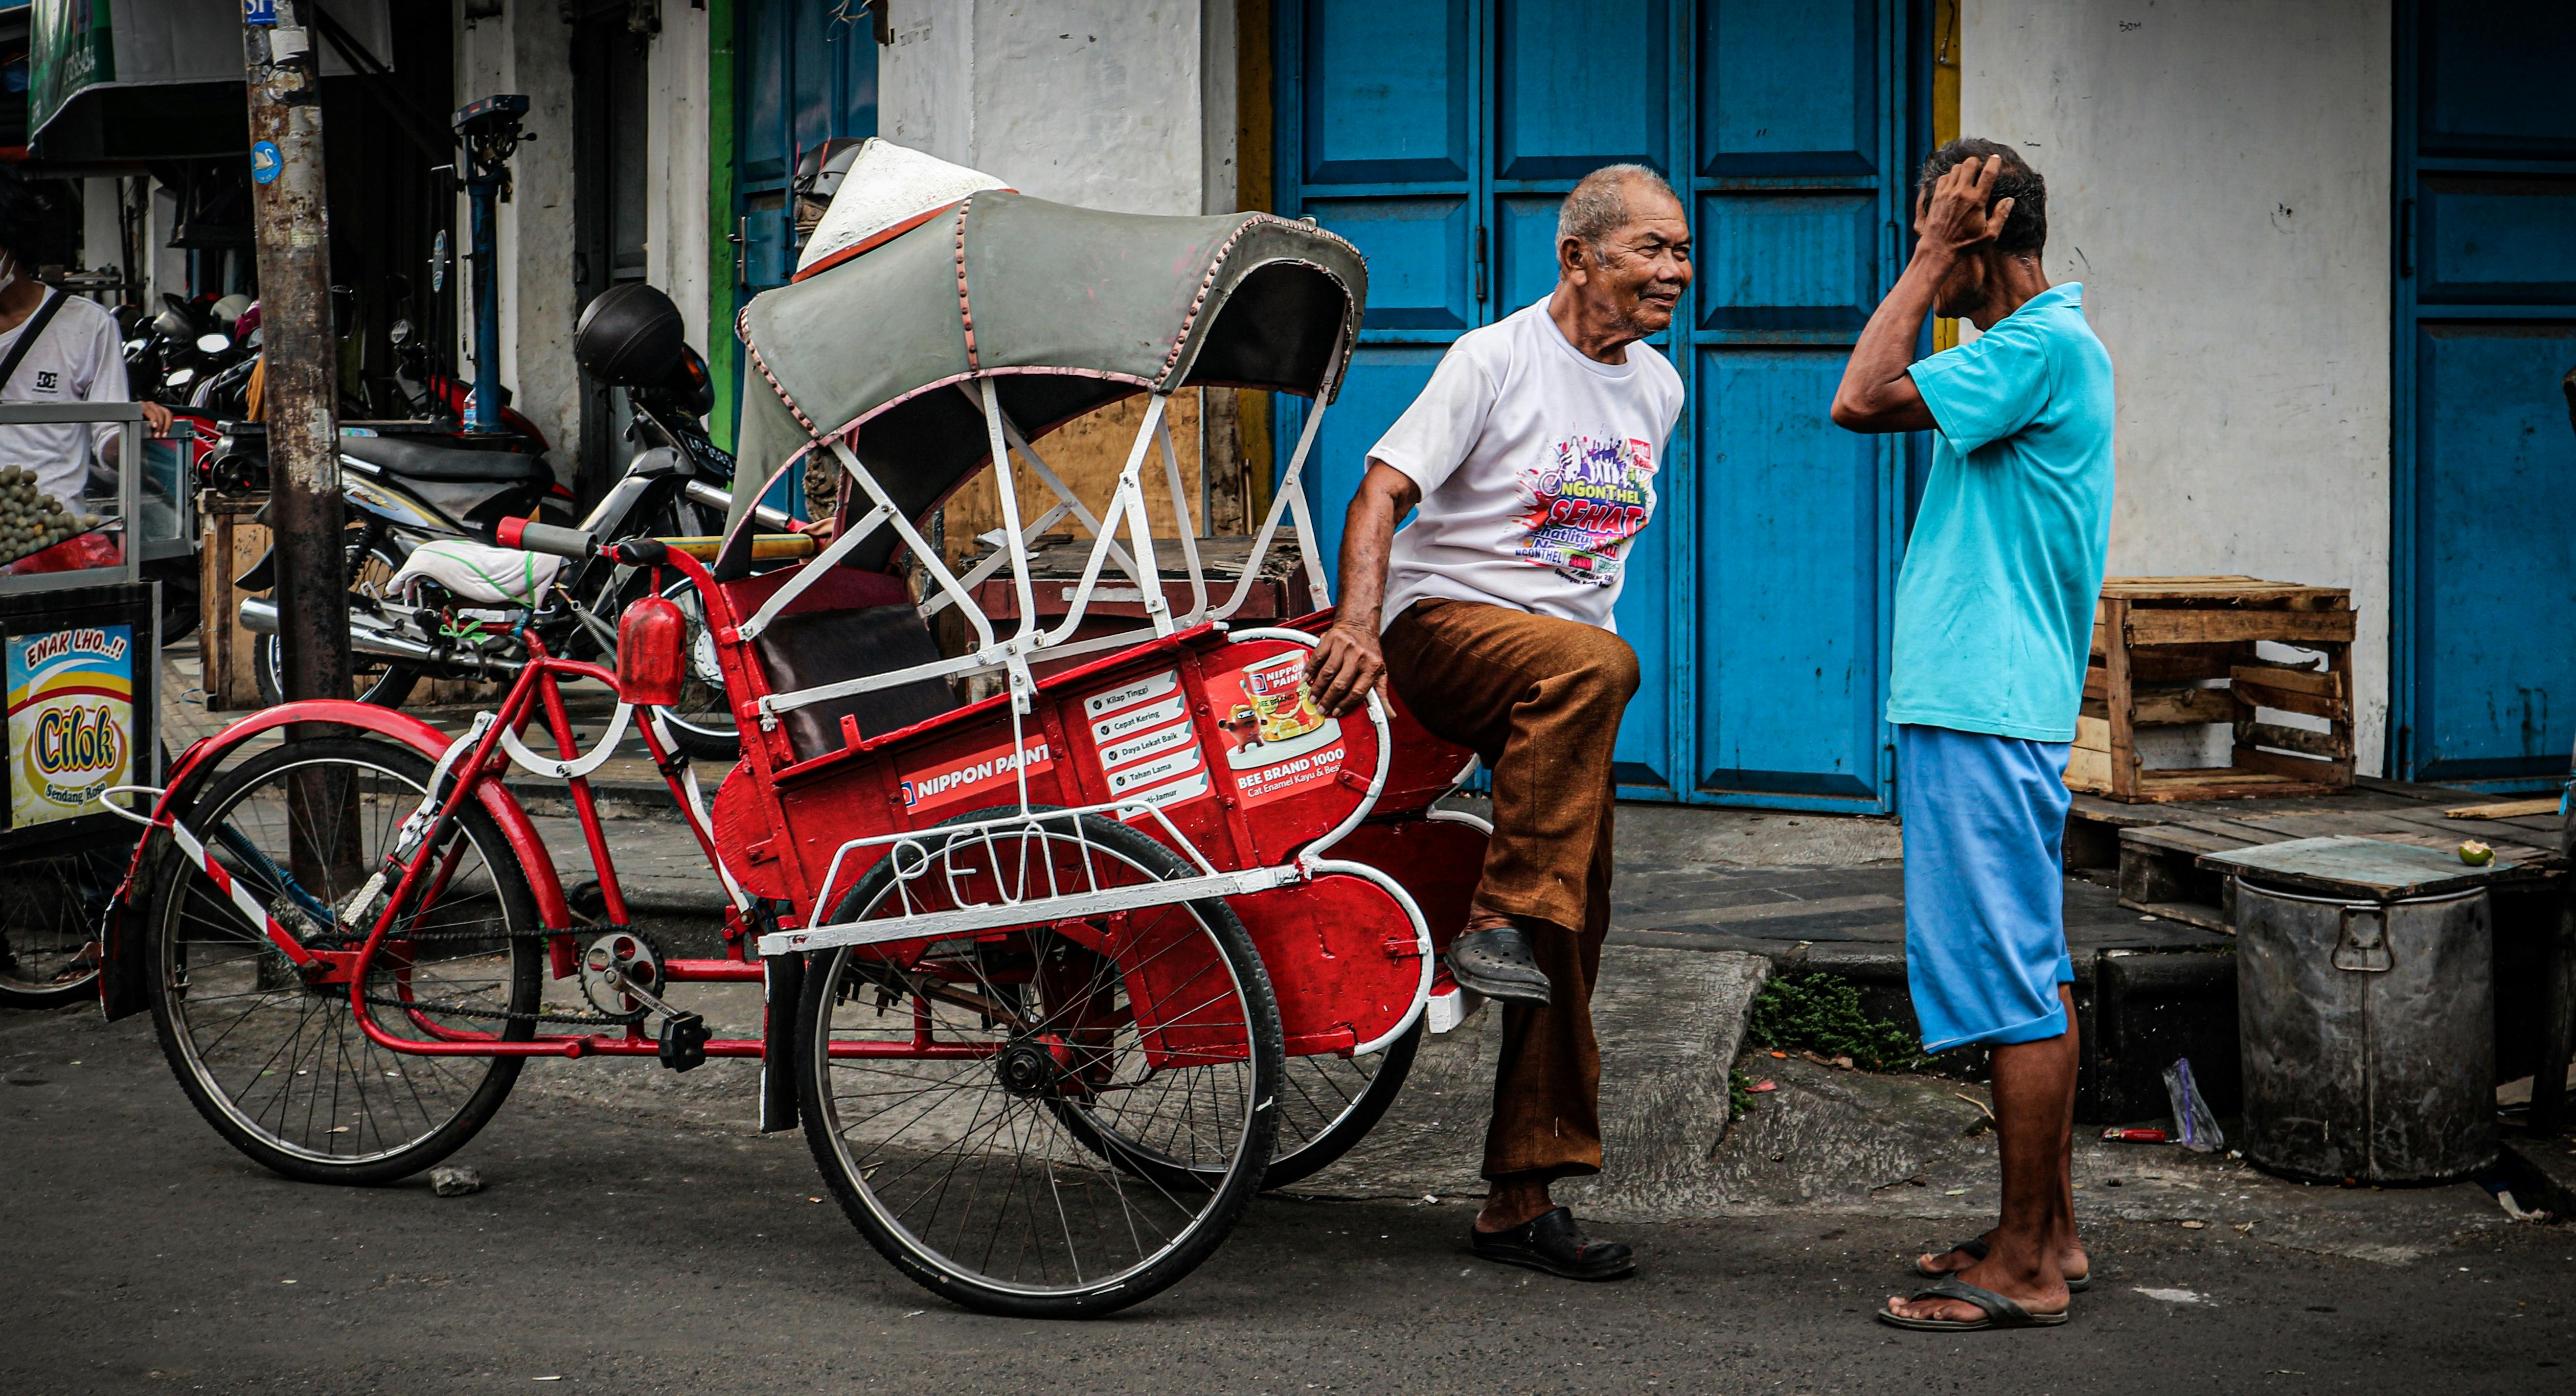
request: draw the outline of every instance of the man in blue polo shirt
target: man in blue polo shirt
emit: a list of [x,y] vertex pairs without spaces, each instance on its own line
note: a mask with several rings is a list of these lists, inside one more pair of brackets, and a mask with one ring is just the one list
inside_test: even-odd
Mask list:
[[[1888,720],[1897,727],[1910,987],[1927,1052],[1971,1044],[1989,1045],[2002,1174],[2001,1216],[1995,1229],[1915,1263],[1931,1282],[1910,1297],[1892,1297],[1879,1317],[1900,1327],[1948,1330],[2062,1324],[2071,1292],[2089,1283],[2089,1259],[2076,1240],[2069,1173],[2077,1048],[2063,920],[2061,846],[2069,796],[2062,777],[2080,706],[2112,508],[2114,395],[2111,359],[2083,316],[2080,284],[2051,286],[2040,265],[2046,230],[2044,181],[2013,149],[1969,138],[1945,145],[1923,167],[1912,262],[1857,341],[1831,412],[1838,425],[1860,432],[1935,431],[1933,464],[1897,585]],[[1968,318],[1982,335],[1918,363],[1912,356],[1927,314]]]

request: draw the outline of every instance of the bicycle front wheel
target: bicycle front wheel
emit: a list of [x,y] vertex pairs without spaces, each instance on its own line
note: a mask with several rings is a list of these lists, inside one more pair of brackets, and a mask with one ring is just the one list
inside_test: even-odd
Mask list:
[[[272,1171],[303,1181],[373,1185],[428,1168],[464,1144],[496,1113],[522,1066],[519,1058],[419,1055],[381,1047],[358,1026],[347,984],[307,985],[294,965],[197,865],[172,857],[157,896],[148,951],[153,1018],[168,1061],[192,1104],[229,1142]],[[426,787],[432,764],[410,749],[376,739],[336,738],[277,746],[224,776],[182,817],[232,879],[311,949],[354,949],[363,937],[339,917],[383,860]],[[449,825],[373,960],[365,989],[375,1021],[394,1036],[415,1041],[530,1038],[539,1001],[540,921],[527,880],[494,819],[470,801]]]

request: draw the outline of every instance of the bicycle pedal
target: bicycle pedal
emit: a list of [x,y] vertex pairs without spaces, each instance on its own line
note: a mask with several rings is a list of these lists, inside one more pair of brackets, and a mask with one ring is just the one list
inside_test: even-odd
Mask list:
[[700,1014],[685,1013],[666,1016],[659,1033],[658,1057],[662,1065],[677,1072],[687,1072],[703,1064],[707,1059],[705,1047],[711,1035]]

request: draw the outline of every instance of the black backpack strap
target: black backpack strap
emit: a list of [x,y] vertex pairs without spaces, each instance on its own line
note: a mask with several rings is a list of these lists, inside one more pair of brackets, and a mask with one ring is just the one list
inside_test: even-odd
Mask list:
[[6,388],[29,351],[41,337],[67,297],[65,293],[55,289],[25,324],[15,343],[4,357],[0,357],[0,393],[5,393]]

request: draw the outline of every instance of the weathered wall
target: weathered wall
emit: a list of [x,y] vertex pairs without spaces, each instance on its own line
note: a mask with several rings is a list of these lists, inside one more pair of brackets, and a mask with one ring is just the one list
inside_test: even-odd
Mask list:
[[[456,54],[457,106],[492,93],[524,93],[531,103],[523,128],[539,138],[521,145],[512,160],[513,198],[498,208],[497,231],[502,382],[512,390],[512,405],[531,420],[554,447],[549,458],[560,479],[572,479],[580,436],[580,384],[570,345],[575,316],[574,252],[576,247],[570,31],[552,0],[506,0],[501,17],[467,21],[460,16]],[[470,312],[459,316],[462,339],[457,361],[471,372]],[[460,251],[471,246],[465,202],[460,196],[456,222]],[[464,270],[469,297],[476,270]]]
[[2380,770],[2389,692],[2392,17],[2388,0],[2165,0],[2152,6],[2096,0],[1963,0],[1962,133],[2014,142],[2050,181],[2050,276],[2085,283],[2087,310],[2118,365],[2120,478],[2111,552],[2113,574],[2240,573],[2352,589],[2361,627],[2355,651],[2360,768]]
[[[890,140],[992,173],[1026,194],[1089,207],[1141,213],[1188,214],[1233,206],[1232,0],[1062,0],[1042,5],[1019,0],[916,0],[895,9],[895,37],[880,65],[880,133]],[[1143,414],[1141,398],[1068,426],[1038,445],[1048,461],[1094,509],[1105,505]],[[1192,390],[1173,402],[1173,433],[1193,511],[1203,532],[1199,395]],[[1001,522],[988,476],[950,504],[947,536],[953,556],[972,552],[975,535]],[[1172,513],[1158,467],[1147,472],[1149,510],[1159,530],[1171,527]],[[1041,486],[1020,494],[1025,516],[1045,508]],[[1211,52],[1222,53],[1221,80],[1210,90]]]
[[686,323],[689,343],[706,353],[709,333],[709,133],[712,114],[708,105],[709,11],[667,3],[661,9],[662,30],[649,46],[650,130],[647,140],[647,280],[677,302]]

